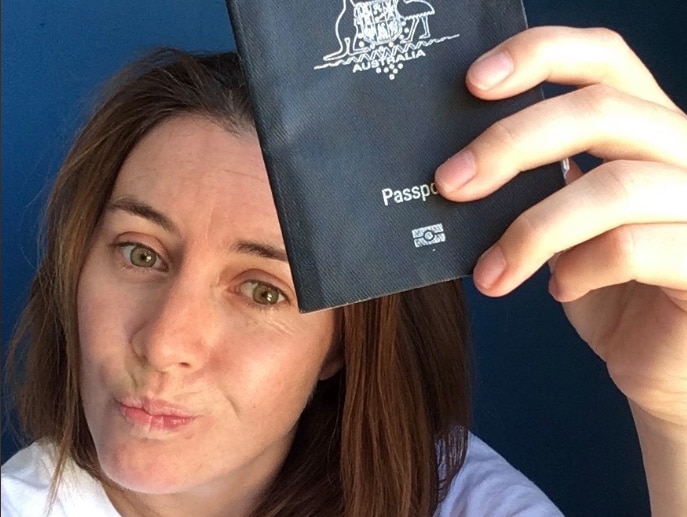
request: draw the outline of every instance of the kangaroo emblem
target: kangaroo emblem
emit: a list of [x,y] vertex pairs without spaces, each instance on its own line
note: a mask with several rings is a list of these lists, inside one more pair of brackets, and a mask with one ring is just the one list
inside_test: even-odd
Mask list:
[[342,0],[342,7],[335,23],[335,34],[339,49],[322,57],[324,63],[313,68],[318,69],[353,64],[353,72],[373,69],[379,73],[385,72],[392,81],[403,66],[402,62],[422,57],[426,55],[422,48],[458,37],[458,34],[431,40],[429,17],[435,14],[435,10],[428,0]]

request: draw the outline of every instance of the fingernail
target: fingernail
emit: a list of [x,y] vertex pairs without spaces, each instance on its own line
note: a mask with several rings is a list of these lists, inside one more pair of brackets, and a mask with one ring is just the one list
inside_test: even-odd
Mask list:
[[505,271],[506,267],[506,263],[505,258],[499,246],[495,244],[481,256],[476,265],[473,274],[475,283],[484,288],[489,289],[498,281]]
[[482,90],[489,90],[505,80],[514,70],[513,62],[509,55],[505,52],[501,51],[494,54],[488,54],[480,58],[472,64],[467,74],[467,78],[473,85]]
[[450,158],[437,168],[435,175],[435,181],[444,192],[451,192],[456,190],[468,183],[476,174],[476,165],[473,153],[467,150],[463,150]]

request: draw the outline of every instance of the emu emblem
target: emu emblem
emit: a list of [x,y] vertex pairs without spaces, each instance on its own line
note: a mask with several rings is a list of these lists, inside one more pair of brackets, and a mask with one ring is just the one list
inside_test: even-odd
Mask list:
[[378,73],[385,73],[392,81],[404,66],[404,62],[426,56],[423,48],[460,36],[458,34],[431,39],[429,17],[435,14],[434,7],[426,0],[343,0],[342,9],[336,21],[335,31],[339,49],[323,57],[324,63],[314,67],[316,69],[352,65],[354,73],[360,71],[374,70]]

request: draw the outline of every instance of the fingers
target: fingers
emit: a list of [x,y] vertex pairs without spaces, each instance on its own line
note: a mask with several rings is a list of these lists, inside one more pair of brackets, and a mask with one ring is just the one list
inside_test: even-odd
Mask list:
[[687,163],[687,119],[681,114],[648,101],[638,99],[604,85],[594,85],[554,98],[540,102],[495,123],[460,152],[449,159],[437,169],[435,180],[441,195],[455,201],[469,201],[488,195],[519,173],[585,151],[607,160],[622,159],[663,162],[678,165]]
[[608,29],[582,29],[563,27],[537,27],[523,32],[507,40],[478,59],[468,71],[466,83],[471,92],[481,98],[490,100],[509,97],[531,88],[544,81],[581,86],[601,83],[625,93],[674,110],[680,111],[660,88],[649,71],[618,34]]
[[573,92],[535,104],[493,125],[464,149],[437,169],[435,180],[440,192],[451,201],[470,201],[489,194],[519,173],[587,150],[607,162],[583,177],[574,163],[566,178],[567,186],[522,214],[491,249],[482,256],[474,270],[474,282],[483,293],[497,297],[514,289],[549,259],[553,272],[551,290],[562,300],[574,299],[598,287],[635,280],[674,289],[683,289],[687,242],[687,222],[687,145],[687,118],[661,90],[648,70],[617,34],[603,29],[575,29],[548,27],[528,30],[511,38],[475,62],[465,78],[469,89],[481,99],[492,100],[516,95],[546,80],[580,87]]
[[472,92],[485,99],[497,99],[517,94],[545,80],[584,86],[577,91],[541,102],[496,123],[464,149],[437,169],[436,184],[443,196],[454,201],[469,201],[488,195],[520,172],[585,151],[606,159],[654,160],[675,164],[687,164],[687,118],[661,90],[648,70],[617,34],[605,29],[576,29],[560,27],[540,27],[523,32],[506,41],[478,60],[468,72],[467,83]]
[[558,301],[565,302],[573,301],[596,289],[632,281],[679,290],[687,291],[687,277],[684,272],[687,267],[687,224],[645,224],[621,226],[592,239],[561,254],[554,267],[550,283],[550,292]]
[[554,263],[554,271],[558,271],[562,260],[568,261],[572,248],[619,228],[630,225],[651,225],[662,223],[687,225],[687,170],[672,165],[659,165],[647,162],[613,161],[604,164],[576,180],[528,210],[518,217],[495,245],[482,256],[474,270],[474,281],[478,288],[486,294],[497,296],[510,292],[556,254],[568,250]]

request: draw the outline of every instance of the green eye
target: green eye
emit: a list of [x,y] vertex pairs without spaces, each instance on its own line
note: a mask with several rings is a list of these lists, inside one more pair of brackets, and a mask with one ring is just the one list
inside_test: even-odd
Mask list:
[[242,284],[241,289],[242,293],[250,297],[255,304],[264,305],[274,305],[285,300],[285,298],[281,290],[269,284],[256,281],[249,281]]
[[125,249],[129,251],[128,257],[131,263],[135,266],[143,268],[152,268],[156,266],[159,258],[156,252],[144,246],[131,244],[126,246]]

